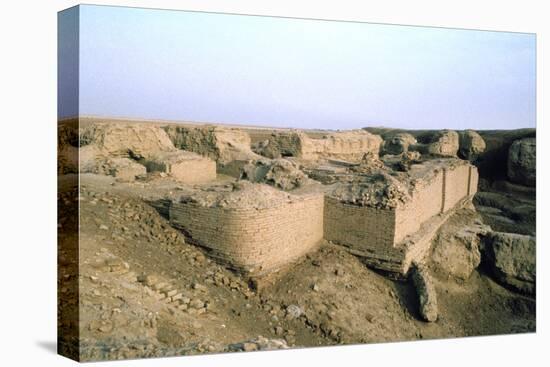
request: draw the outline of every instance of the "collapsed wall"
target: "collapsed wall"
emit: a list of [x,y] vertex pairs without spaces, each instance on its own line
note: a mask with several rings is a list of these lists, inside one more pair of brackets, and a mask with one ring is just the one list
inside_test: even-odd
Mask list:
[[187,183],[205,182],[216,179],[216,169],[215,162],[207,158],[194,153],[183,151],[176,148],[164,130],[155,125],[142,123],[108,122],[86,121],[81,124],[79,131],[79,153],[80,172],[111,175],[122,181],[130,181],[147,172],[164,172],[180,182]]
[[367,263],[377,268],[397,273],[406,274],[411,263],[425,255],[428,250],[433,236],[439,227],[454,210],[472,197],[476,193],[478,176],[476,168],[464,161],[452,160],[442,160],[440,161],[429,161],[416,167],[411,174],[412,187],[409,199],[394,206],[381,207],[364,206],[342,201],[330,196],[325,199],[324,220],[325,224],[324,235],[325,239],[348,247],[350,251],[365,258]]
[[183,183],[197,183],[210,181],[216,178],[216,166],[215,162],[211,160],[194,153],[183,151],[174,151],[172,152],[162,152],[152,155],[148,159],[144,161],[145,166],[149,172],[159,171],[170,175],[174,178]]
[[240,170],[248,161],[262,158],[251,150],[251,141],[248,133],[240,129],[215,126],[180,126],[168,125],[163,127],[169,138],[177,148],[197,153],[213,160],[217,162],[218,171],[231,176],[238,177]]
[[213,257],[228,264],[238,270],[258,275],[275,270],[298,258],[315,248],[323,240],[323,194],[300,196],[287,194],[266,185],[241,182],[225,191],[202,191],[190,196],[184,196],[177,202],[171,202],[169,209],[170,223],[175,227],[183,230],[192,242],[210,250]]
[[374,135],[363,130],[356,130],[354,131],[348,131],[329,134],[320,139],[306,138],[303,143],[303,159],[338,158],[354,161],[360,161],[366,153],[378,157],[382,141],[381,137]]
[[327,134],[319,138],[312,138],[300,131],[281,132],[273,133],[270,138],[255,145],[254,150],[257,153],[270,158],[278,158],[291,156],[309,160],[328,158],[346,159],[352,161],[359,161],[366,153],[378,156],[382,139],[378,136],[363,130],[352,130],[354,131],[338,132]]
[[156,126],[140,123],[130,123],[118,122],[114,123],[102,122],[87,122],[81,123],[79,134],[80,147],[90,145],[94,145],[103,155],[111,157],[142,158],[146,158],[153,154],[160,152],[166,152],[176,150],[174,146],[164,131]]

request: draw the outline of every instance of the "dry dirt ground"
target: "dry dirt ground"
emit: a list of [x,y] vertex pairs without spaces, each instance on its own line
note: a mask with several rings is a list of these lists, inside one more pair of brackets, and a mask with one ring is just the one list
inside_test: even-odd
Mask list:
[[[59,197],[60,227],[59,289],[62,294],[60,311],[70,309],[70,302],[80,302],[80,317],[81,359],[86,360],[118,359],[264,349],[358,343],[367,343],[527,332],[535,331],[535,300],[512,292],[500,286],[479,269],[466,281],[435,278],[439,307],[439,319],[434,324],[420,321],[416,291],[409,281],[394,281],[366,267],[359,258],[330,243],[323,243],[318,250],[266,280],[251,281],[210,260],[201,249],[186,243],[182,234],[174,229],[146,200],[178,190],[176,184],[167,181],[120,184],[104,176],[82,175],[79,197],[66,190]],[[74,201],[80,204],[80,254],[79,295],[71,284],[76,264],[67,263],[67,245],[74,237],[67,228],[75,228]],[[72,340],[60,340],[60,346],[70,344]],[[71,328],[70,321],[63,321],[62,327]]]

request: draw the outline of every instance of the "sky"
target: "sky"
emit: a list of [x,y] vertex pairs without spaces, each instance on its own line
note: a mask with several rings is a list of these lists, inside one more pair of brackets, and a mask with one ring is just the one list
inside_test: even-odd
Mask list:
[[[74,47],[74,38],[61,23],[79,24],[79,45],[78,111],[72,104],[60,100],[59,117],[86,115],[305,128],[344,129],[379,126],[413,129],[449,128],[502,129],[535,127],[536,59],[536,39],[534,34],[498,32],[268,17],[84,5],[74,14],[60,17],[60,49]],[[59,98],[74,96],[74,77],[60,70]]]

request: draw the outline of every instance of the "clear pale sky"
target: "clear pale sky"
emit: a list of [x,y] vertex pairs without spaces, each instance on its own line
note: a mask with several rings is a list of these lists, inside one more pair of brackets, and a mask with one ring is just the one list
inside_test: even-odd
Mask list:
[[527,34],[293,19],[84,5],[60,17],[60,55],[73,44],[69,24],[79,17],[79,111],[62,101],[74,94],[74,73],[60,61],[60,118],[75,114],[213,122],[291,127],[343,129],[377,126],[408,128],[505,129],[535,126],[535,95],[536,91],[535,58],[535,34]]

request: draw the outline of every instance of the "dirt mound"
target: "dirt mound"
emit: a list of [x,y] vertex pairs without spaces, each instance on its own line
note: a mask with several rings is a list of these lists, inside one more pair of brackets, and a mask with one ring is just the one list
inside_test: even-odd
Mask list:
[[476,131],[472,130],[466,130],[460,132],[460,148],[459,152],[461,157],[470,161],[474,161],[485,151],[486,147],[485,141],[483,139]]
[[99,123],[89,122],[80,126],[80,146],[93,145],[104,155],[110,157],[121,157],[146,158],[155,153],[176,150],[168,136],[162,129],[156,126],[145,124],[116,122],[118,123]]
[[[533,331],[535,327],[535,301],[509,292],[475,271],[466,282],[459,284],[436,280],[434,284],[438,298],[438,322],[428,324],[421,321],[415,289],[410,283],[395,282],[368,269],[359,259],[340,247],[324,243],[320,250],[311,254],[253,291],[248,288],[246,280],[212,261],[199,249],[188,244],[181,233],[173,229],[165,219],[139,198],[144,192],[134,195],[131,190],[112,192],[117,186],[89,182],[83,177],[84,188],[74,197],[60,197],[60,214],[67,216],[60,221],[64,228],[78,230],[78,222],[71,224],[67,221],[78,218],[76,213],[69,214],[74,200],[79,200],[81,209],[80,254],[82,261],[79,278],[74,277],[64,251],[60,261],[59,289],[62,294],[60,309],[63,315],[74,307],[70,282],[75,283],[79,289],[81,305],[80,353],[84,360],[116,359],[210,353],[238,350],[253,350],[280,346],[299,347],[352,343],[378,342]],[[60,236],[60,247],[70,244],[71,234],[67,233]],[[70,317],[63,321],[62,328],[71,328]],[[72,341],[60,339],[60,348],[64,348]]]
[[307,175],[299,169],[299,166],[295,163],[286,159],[275,159],[273,160],[263,159],[248,163],[248,164],[243,167],[240,178],[248,180],[252,182],[263,183],[288,191],[305,185],[310,181]]
[[363,177],[358,181],[347,183],[337,183],[327,195],[342,202],[360,206],[369,206],[381,209],[385,209],[394,208],[411,200],[408,187],[397,179],[384,171],[380,170],[378,173]]
[[410,145],[418,144],[416,138],[412,135],[408,133],[395,133],[385,138],[383,143],[382,150],[383,154],[390,154],[394,155],[401,154],[408,151]]
[[185,195],[180,198],[180,202],[185,203],[195,203],[205,207],[244,208],[255,208],[257,209],[273,207],[285,202],[289,202],[296,199],[296,197],[276,189],[268,185],[248,182],[249,181],[239,181],[231,184],[200,189],[190,195]]

